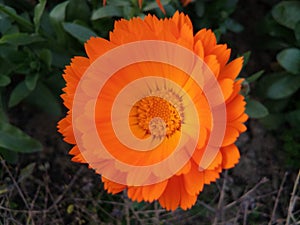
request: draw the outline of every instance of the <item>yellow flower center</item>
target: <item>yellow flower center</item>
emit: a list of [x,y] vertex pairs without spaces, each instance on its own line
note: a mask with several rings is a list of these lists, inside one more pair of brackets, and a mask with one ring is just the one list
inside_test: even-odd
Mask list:
[[175,107],[169,102],[163,98],[155,96],[148,96],[136,102],[133,107],[130,114],[136,118],[136,123],[140,129],[142,129],[145,133],[145,135],[151,135],[155,138],[163,138],[164,136],[169,137],[176,132],[180,130],[182,121],[180,115]]

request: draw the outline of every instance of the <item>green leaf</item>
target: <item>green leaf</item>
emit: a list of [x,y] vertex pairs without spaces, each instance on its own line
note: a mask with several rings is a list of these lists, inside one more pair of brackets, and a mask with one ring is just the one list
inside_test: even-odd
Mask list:
[[33,28],[33,26],[29,21],[18,15],[17,15],[16,11],[12,8],[4,5],[2,4],[0,4],[0,12],[2,12],[6,14],[15,21],[19,24],[24,28],[28,30],[32,30]]
[[109,0],[109,5],[118,6],[124,7],[125,6],[130,6],[130,2],[129,1],[119,0]]
[[285,49],[281,51],[281,52],[277,54],[277,60],[279,64],[289,72],[295,74],[296,74],[300,73],[300,49],[296,48],[288,48],[290,49]]
[[288,113],[287,113],[285,117],[287,121],[288,121],[290,125],[294,127],[299,126],[300,122],[300,109],[299,109],[292,111]]
[[247,82],[250,83],[251,83],[257,80],[261,77],[264,72],[264,70],[261,70],[253,74],[246,78]]
[[46,5],[46,0],[39,0],[39,3],[35,6],[34,11],[34,17],[33,19],[35,26],[36,33],[38,30],[40,25],[40,21]]
[[265,92],[266,90],[266,96],[272,99],[280,99],[285,98],[291,95],[297,91],[300,87],[300,76],[297,76],[288,74],[284,76],[275,77],[275,79],[271,81],[272,83],[268,86],[270,87],[266,87]]
[[27,86],[24,81],[22,81],[14,88],[11,94],[9,99],[8,106],[11,107],[16,106],[18,104],[29,95],[30,91],[27,87]]
[[[3,158],[8,162],[13,164],[17,162],[18,158],[18,156],[17,152],[13,151],[3,148],[0,147],[0,156],[1,154]],[[0,187],[0,196],[2,191],[3,191]]]
[[80,20],[85,22],[88,23],[91,15],[90,9],[88,5],[86,0],[69,0],[69,3],[66,8],[66,20],[69,21]]
[[53,21],[61,22],[65,20],[66,8],[69,3],[69,1],[64,1],[66,2],[63,2],[55,6],[51,11],[49,15],[50,17]]
[[268,115],[268,110],[264,105],[257,101],[253,99],[248,99],[246,101],[247,103],[246,108],[246,113],[250,116],[248,117],[255,118],[262,118]]
[[111,17],[121,17],[123,16],[121,8],[112,5],[109,5],[102,7],[93,12],[92,15],[91,20],[97,20],[102,18]]
[[50,50],[46,49],[42,49],[38,51],[37,52],[37,53],[42,62],[44,62],[48,69],[51,67],[52,61],[52,55]]
[[42,146],[41,143],[31,137],[18,128],[8,123],[0,122],[0,147],[8,149],[16,152],[29,153],[33,152],[40,151],[42,150]]
[[300,2],[298,1],[283,1],[278,4],[272,9],[272,15],[276,21],[280,24],[289,28],[294,29],[296,24],[296,23],[300,21]]
[[[157,3],[155,2],[150,2],[152,3],[148,3],[143,9],[143,11],[149,11],[154,9],[158,9],[159,7]],[[163,6],[169,4],[170,2],[170,0],[161,0],[161,3]]]
[[26,97],[26,102],[27,102],[35,106],[41,110],[42,110],[50,115],[55,116],[60,116],[61,114],[61,105],[57,98],[56,98],[50,90],[46,85],[42,83],[38,83],[34,91],[33,90],[27,98]]
[[280,114],[270,114],[265,117],[260,119],[260,121],[264,127],[270,130],[275,130],[279,128],[284,122],[284,115]]
[[237,33],[241,32],[245,29],[244,28],[241,24],[234,20],[230,18],[227,18],[224,23],[225,23],[226,28],[231,31]]
[[202,17],[204,14],[205,10],[205,6],[204,1],[196,1],[195,6],[195,10],[198,17]]
[[251,55],[251,51],[248,51],[243,54],[238,56],[243,56],[244,62],[243,61],[243,66],[246,66],[247,65]]
[[0,32],[1,34],[5,34],[12,26],[11,22],[10,21],[7,17],[0,17]]
[[296,25],[294,30],[296,39],[300,44],[300,20]]
[[9,34],[2,36],[0,40],[0,44],[4,44],[6,43],[14,45],[27,45],[32,43],[46,41],[42,37],[36,34],[20,33],[12,33],[14,34]]
[[3,75],[0,74],[0,87],[4,87],[8,85],[8,83],[9,85],[11,81],[10,77]]
[[85,42],[92,37],[92,36],[97,37],[97,34],[93,32],[93,31],[88,28],[84,27],[84,26],[72,23],[63,23],[63,27],[67,33],[68,32],[71,35],[78,40],[83,43]]
[[27,88],[31,91],[35,89],[37,82],[39,78],[39,73],[34,73],[36,74],[28,74],[25,79],[25,83]]

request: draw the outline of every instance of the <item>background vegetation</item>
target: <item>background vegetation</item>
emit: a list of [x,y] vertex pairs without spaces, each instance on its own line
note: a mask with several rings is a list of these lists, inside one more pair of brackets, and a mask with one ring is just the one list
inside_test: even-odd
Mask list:
[[[300,146],[300,1],[260,0],[247,1],[229,0],[202,0],[192,1],[187,7],[183,7],[179,0],[162,0],[167,15],[161,12],[155,1],[144,0],[140,9],[136,0],[108,0],[105,8],[100,0],[69,0],[65,1],[53,0],[0,0],[0,186],[0,224],[164,224],[300,224],[299,174]],[[241,76],[246,78],[242,88],[247,100],[247,113],[252,117],[247,123],[248,131],[240,137],[238,143],[241,153],[241,161],[237,167],[222,174],[221,179],[208,187],[201,193],[195,206],[189,211],[166,212],[156,204],[130,202],[123,193],[114,196],[104,193],[100,177],[82,165],[72,163],[68,154],[70,147],[62,141],[62,137],[56,132],[56,124],[66,111],[60,98],[61,88],[65,85],[62,77],[63,69],[74,55],[84,55],[83,43],[91,36],[100,36],[106,38],[113,27],[114,20],[121,18],[130,18],[152,13],[160,17],[171,17],[176,10],[183,11],[190,16],[196,31],[204,27],[213,29],[221,43],[228,43],[233,52],[233,57],[243,54],[246,60]]]

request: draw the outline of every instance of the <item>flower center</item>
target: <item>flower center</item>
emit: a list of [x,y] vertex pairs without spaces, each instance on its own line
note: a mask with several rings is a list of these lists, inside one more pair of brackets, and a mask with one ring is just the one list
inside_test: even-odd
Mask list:
[[151,135],[155,138],[171,137],[175,132],[180,130],[182,121],[181,122],[181,117],[174,105],[169,102],[162,97],[154,96],[149,96],[143,98],[135,103],[130,114],[136,117],[136,122],[139,128],[143,130],[146,135]]

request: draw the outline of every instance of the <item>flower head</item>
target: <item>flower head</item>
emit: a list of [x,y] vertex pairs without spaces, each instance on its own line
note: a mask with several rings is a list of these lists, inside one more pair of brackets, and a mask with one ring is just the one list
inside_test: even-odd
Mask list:
[[144,18],[134,18],[128,21],[123,19],[117,21],[108,41],[102,38],[91,38],[85,45],[87,57],[74,57],[70,65],[66,67],[64,75],[66,83],[62,97],[65,105],[69,110],[68,115],[58,123],[59,130],[64,136],[65,141],[74,145],[70,153],[74,162],[88,163],[97,173],[101,174],[105,189],[112,194],[127,190],[128,197],[134,200],[151,202],[157,199],[166,210],[174,210],[178,207],[187,209],[194,205],[204,185],[215,181],[223,169],[230,169],[239,161],[239,152],[234,143],[241,132],[246,130],[244,123],[246,119],[244,97],[239,94],[242,80],[236,80],[242,67],[243,59],[238,58],[228,63],[230,52],[226,44],[217,44],[215,36],[211,30],[203,29],[193,35],[193,29],[190,19],[184,14],[176,12],[171,19],[162,19],[149,15]]

